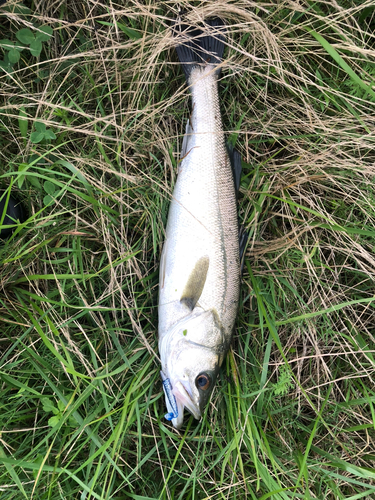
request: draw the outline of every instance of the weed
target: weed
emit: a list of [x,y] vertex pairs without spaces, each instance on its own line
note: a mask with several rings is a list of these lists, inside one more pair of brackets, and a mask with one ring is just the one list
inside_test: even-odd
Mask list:
[[21,57],[21,52],[26,49],[29,50],[32,56],[39,57],[42,51],[43,43],[47,41],[51,38],[53,31],[51,27],[46,25],[47,26],[35,26],[35,34],[28,28],[19,29],[15,34],[17,39],[22,45],[17,42],[12,42],[11,40],[5,39],[0,40],[0,47],[5,51],[4,60],[0,61],[0,67],[8,73],[13,72],[13,66],[19,62]]
[[161,499],[369,499],[374,497],[374,285],[375,281],[374,140],[374,7],[371,1],[248,3],[225,0],[216,3],[183,1],[181,5],[192,25],[213,14],[223,17],[228,27],[225,63],[219,84],[222,114],[227,137],[241,153],[243,170],[239,199],[239,215],[249,234],[239,312],[232,347],[220,373],[217,387],[200,423],[190,417],[179,433],[166,421],[157,346],[158,269],[170,198],[175,181],[183,133],[189,113],[189,94],[174,51],[169,26],[178,13],[170,2],[27,2],[28,8],[17,0],[0,6],[1,51],[0,162],[1,189],[13,189],[24,202],[29,217],[0,248],[0,498]]

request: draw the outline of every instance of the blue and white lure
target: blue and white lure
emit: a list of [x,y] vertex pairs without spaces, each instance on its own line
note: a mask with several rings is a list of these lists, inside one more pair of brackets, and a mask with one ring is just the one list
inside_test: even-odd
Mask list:
[[168,409],[169,409],[173,410],[165,415],[165,419],[169,421],[178,417],[178,408],[176,399],[173,393],[172,392],[172,386],[169,378],[166,378],[163,373],[164,372],[160,372],[163,382],[163,388],[166,398]]

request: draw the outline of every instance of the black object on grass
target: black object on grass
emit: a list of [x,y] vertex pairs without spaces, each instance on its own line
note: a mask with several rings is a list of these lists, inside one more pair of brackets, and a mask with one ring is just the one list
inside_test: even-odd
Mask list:
[[[0,220],[1,224],[0,227],[8,225],[14,225],[18,222],[23,223],[26,219],[25,211],[21,202],[20,202],[11,195],[7,204],[7,193],[4,191],[0,191]],[[6,238],[12,234],[16,227],[4,228],[0,229],[0,240]],[[6,208],[5,216],[3,220],[3,213]]]

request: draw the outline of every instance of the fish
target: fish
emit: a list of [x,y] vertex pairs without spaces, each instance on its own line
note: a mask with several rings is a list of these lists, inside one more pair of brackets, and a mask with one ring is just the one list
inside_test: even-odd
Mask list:
[[169,209],[164,243],[160,261],[158,312],[158,345],[161,363],[161,375],[168,413],[164,416],[177,429],[182,427],[185,408],[199,420],[209,400],[220,368],[230,345],[238,308],[241,274],[237,196],[241,171],[241,158],[237,151],[227,151],[219,103],[218,82],[222,68],[225,43],[225,27],[221,18],[206,19],[204,27],[193,28],[176,21],[174,28],[177,55],[184,71],[192,101],[191,112],[183,139],[177,177]]

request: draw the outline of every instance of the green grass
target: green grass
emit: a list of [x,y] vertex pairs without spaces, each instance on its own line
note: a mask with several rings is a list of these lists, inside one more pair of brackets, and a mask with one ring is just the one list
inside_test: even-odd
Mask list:
[[[189,114],[188,91],[174,52],[168,25],[176,14],[174,2],[21,2],[10,0],[0,10],[0,55],[0,188],[11,188],[27,206],[28,218],[0,248],[0,490],[1,500],[42,499],[136,499],[368,500],[375,497],[375,187],[374,119],[375,113],[375,9],[372,1],[273,3],[220,2],[180,2],[194,22],[214,12],[227,20],[229,45],[220,90],[225,131],[244,157],[238,215],[250,233],[235,336],[209,405],[200,423],[189,417],[179,433],[163,418],[166,410],[159,372],[157,341],[158,268],[172,187],[175,181],[183,131]],[[26,46],[17,56],[18,31],[46,26],[53,28],[53,37],[44,36],[40,55]]]

